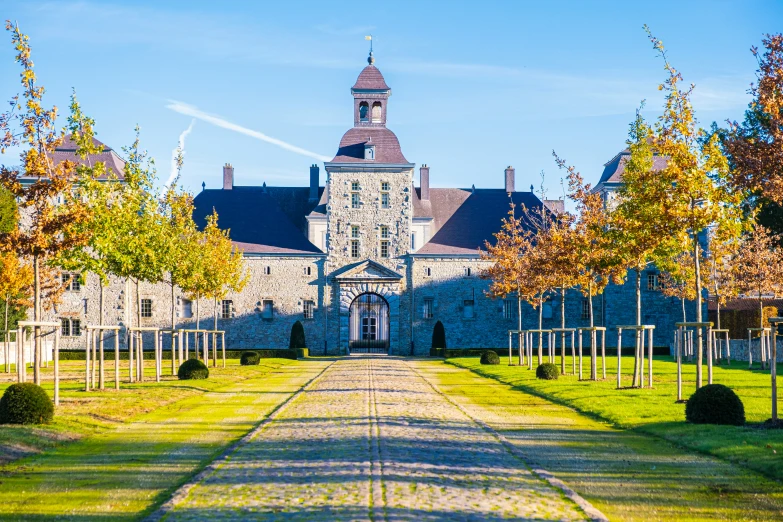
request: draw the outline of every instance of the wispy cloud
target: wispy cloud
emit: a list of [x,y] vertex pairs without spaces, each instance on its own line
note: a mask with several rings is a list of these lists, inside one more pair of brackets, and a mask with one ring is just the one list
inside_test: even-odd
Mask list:
[[185,151],[185,139],[192,131],[196,120],[194,118],[188,127],[179,135],[178,142],[178,147],[173,149],[171,155],[171,162],[170,175],[165,184],[167,187],[176,179],[178,174],[177,157],[180,151],[184,157]]
[[263,133],[237,124],[229,121],[219,116],[206,113],[195,107],[179,101],[171,100],[166,106],[166,108],[181,114],[193,117],[219,127],[252,137],[253,138],[272,144],[281,148],[300,155],[313,158],[319,161],[330,161],[331,157],[325,156],[302,148],[270,136]]

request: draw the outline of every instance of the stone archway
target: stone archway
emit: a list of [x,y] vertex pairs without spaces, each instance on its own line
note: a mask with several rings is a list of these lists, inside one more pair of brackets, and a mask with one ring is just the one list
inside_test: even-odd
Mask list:
[[379,294],[367,292],[361,294],[354,299],[349,308],[349,353],[388,353],[390,346],[390,312],[388,302]]

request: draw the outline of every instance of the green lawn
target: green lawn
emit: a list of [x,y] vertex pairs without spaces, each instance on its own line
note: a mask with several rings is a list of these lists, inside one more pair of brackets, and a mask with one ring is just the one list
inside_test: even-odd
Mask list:
[[[229,361],[229,367],[212,369],[210,379],[205,381],[177,381],[170,378],[161,383],[152,382],[127,386],[121,392],[80,392],[77,381],[68,381],[63,384],[62,404],[57,410],[54,424],[41,428],[0,426],[0,442],[4,447],[29,446],[28,450],[46,452],[16,460],[0,467],[0,520],[33,520],[60,516],[70,520],[136,518],[150,512],[179,486],[247,432],[328,365],[326,361],[301,362],[277,359],[262,361],[262,365],[241,367],[237,361]],[[66,363],[66,369],[73,370],[79,363]]]
[[[519,366],[508,366],[508,357],[502,357],[499,366],[481,365],[477,357],[447,359],[448,363],[470,369],[484,376],[490,377],[561,404],[566,405],[622,428],[630,428],[664,438],[680,446],[714,455],[757,471],[778,480],[783,480],[783,429],[765,429],[761,424],[770,417],[771,404],[769,371],[748,370],[747,363],[733,362],[731,366],[714,367],[714,382],[726,385],[733,389],[744,403],[748,425],[741,427],[728,426],[694,425],[686,422],[684,416],[685,405],[676,403],[676,364],[668,357],[656,357],[654,361],[654,389],[616,389],[616,358],[607,358],[607,380],[594,382],[587,380],[580,381],[573,375],[561,376],[556,382],[535,379],[535,372]],[[684,364],[683,373],[683,395],[686,399],[695,389],[695,364]],[[623,357],[623,386],[631,386],[632,357]],[[585,358],[585,375],[589,377],[589,359]],[[571,359],[567,358],[566,371],[571,369]],[[703,378],[706,385],[706,364]]]
[[453,401],[458,403],[472,415],[485,421],[519,450],[529,465],[542,468],[564,481],[612,520],[651,522],[722,520],[783,520],[783,488],[780,483],[738,465],[690,451],[636,430],[620,429],[533,394],[441,361],[421,360],[412,364]]

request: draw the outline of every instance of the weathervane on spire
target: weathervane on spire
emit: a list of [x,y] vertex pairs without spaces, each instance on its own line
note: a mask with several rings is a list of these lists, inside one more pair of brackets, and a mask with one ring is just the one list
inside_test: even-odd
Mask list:
[[373,38],[372,35],[367,35],[364,39],[370,41],[370,50],[368,60],[367,60],[370,65],[373,65],[374,63],[373,51],[372,42]]

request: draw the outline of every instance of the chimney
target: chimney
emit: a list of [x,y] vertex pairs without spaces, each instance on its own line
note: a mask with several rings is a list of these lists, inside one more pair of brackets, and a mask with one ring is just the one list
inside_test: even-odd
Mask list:
[[234,168],[230,163],[226,163],[223,168],[223,190],[232,190],[234,182]]
[[318,201],[319,181],[319,168],[317,164],[310,165],[310,184],[309,201],[312,202]]
[[420,168],[420,200],[429,200],[430,198],[429,168],[425,163]]
[[512,166],[508,166],[505,170],[505,188],[506,192],[510,193],[515,191],[515,170]]

